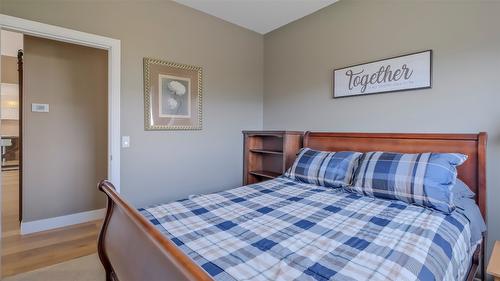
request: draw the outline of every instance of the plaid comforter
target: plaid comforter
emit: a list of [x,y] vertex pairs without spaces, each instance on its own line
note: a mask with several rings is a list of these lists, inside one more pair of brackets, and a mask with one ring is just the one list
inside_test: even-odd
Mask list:
[[367,197],[335,189],[300,183],[283,177],[269,181],[212,194],[195,196],[176,202],[154,206],[138,210],[143,214],[189,256],[216,280],[393,280],[397,281],[412,280],[463,280],[467,273],[473,250],[470,244],[470,231],[468,219],[456,212],[449,215],[401,202]]

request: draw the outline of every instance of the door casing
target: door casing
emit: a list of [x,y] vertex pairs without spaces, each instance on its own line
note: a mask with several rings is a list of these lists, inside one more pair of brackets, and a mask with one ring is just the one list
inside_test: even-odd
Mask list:
[[61,27],[38,22],[0,14],[0,29],[10,30],[33,36],[70,43],[107,50],[108,52],[108,178],[115,186],[117,191],[120,192],[120,82],[121,64],[120,60],[121,56],[121,41],[116,39],[83,32]]

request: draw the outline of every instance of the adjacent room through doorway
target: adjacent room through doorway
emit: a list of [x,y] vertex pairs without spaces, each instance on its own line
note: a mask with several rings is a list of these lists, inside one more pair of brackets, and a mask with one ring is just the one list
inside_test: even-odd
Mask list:
[[2,236],[7,237],[18,231],[22,217],[21,190],[20,176],[21,146],[21,102],[20,87],[22,74],[20,62],[22,62],[23,34],[14,32],[2,30],[1,33],[1,79],[0,83],[1,105],[1,118],[0,122],[1,148],[2,196]]
[[2,30],[1,133],[2,137],[2,277],[13,275],[95,253],[97,235],[104,212],[105,200],[96,188],[96,182],[108,176],[108,51]]

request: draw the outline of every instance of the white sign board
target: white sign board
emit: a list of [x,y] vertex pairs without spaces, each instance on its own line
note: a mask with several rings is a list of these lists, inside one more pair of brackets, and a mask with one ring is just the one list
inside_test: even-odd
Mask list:
[[431,88],[432,80],[431,62],[432,58],[432,50],[421,52],[367,63],[334,70],[334,82],[333,87],[334,93],[333,97],[336,98],[362,95],[391,92],[420,89]]

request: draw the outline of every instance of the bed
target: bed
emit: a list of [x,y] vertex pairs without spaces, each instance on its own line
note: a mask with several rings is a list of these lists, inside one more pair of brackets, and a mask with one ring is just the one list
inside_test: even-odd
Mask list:
[[[342,190],[295,182],[284,176],[270,181],[211,194],[195,196],[167,204],[160,204],[136,210],[116,193],[109,182],[103,181],[98,187],[108,195],[107,215],[99,238],[99,256],[106,270],[107,280],[348,280],[473,280],[480,264],[484,265],[484,244],[471,245],[468,241],[470,234],[467,219],[457,214],[445,215],[421,207],[349,193]],[[353,133],[321,133],[307,132],[304,137],[304,147],[327,151],[390,151],[410,153],[423,152],[458,152],[468,155],[469,159],[458,168],[458,175],[476,194],[476,201],[484,218],[486,209],[485,158],[486,134],[375,134]]]

